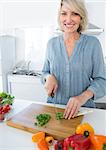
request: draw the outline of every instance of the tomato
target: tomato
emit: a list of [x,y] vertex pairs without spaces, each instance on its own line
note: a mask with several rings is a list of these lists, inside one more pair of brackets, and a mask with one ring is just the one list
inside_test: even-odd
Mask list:
[[0,121],[3,121],[4,119],[4,114],[0,114]]
[[0,112],[3,108],[4,107],[0,105]]

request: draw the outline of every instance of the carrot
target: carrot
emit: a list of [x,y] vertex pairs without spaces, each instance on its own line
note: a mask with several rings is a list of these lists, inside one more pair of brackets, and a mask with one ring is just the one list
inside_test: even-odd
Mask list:
[[41,150],[49,150],[49,147],[46,141],[44,140],[46,139],[41,138],[43,139],[40,139],[37,143],[38,148]]
[[45,133],[43,132],[39,132],[37,133],[32,136],[32,140],[33,142],[37,142],[41,139],[44,139],[45,137]]

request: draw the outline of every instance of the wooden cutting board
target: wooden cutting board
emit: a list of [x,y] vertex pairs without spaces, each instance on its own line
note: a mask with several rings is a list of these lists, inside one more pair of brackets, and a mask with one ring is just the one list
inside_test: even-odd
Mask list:
[[[51,106],[44,105],[32,103],[32,104],[25,108],[25,109],[18,113],[7,121],[7,125],[17,128],[33,133],[35,133],[39,131],[42,131],[48,134],[49,135],[51,135],[56,139],[60,140],[65,138],[75,133],[75,131],[76,127],[80,124],[83,117],[84,116],[80,116],[73,119],[68,120],[64,119],[60,120],[56,120],[55,113],[55,108]],[[50,120],[45,126],[41,127],[35,126],[34,124],[35,120],[34,116],[35,116],[42,113],[49,113],[51,115],[51,119]],[[64,109],[58,108],[56,108],[57,112],[64,112]]]

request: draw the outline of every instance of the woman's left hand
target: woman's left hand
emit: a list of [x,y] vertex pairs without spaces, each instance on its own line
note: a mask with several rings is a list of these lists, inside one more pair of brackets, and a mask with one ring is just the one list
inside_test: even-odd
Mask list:
[[80,97],[79,96],[75,96],[75,97],[70,98],[67,104],[64,114],[65,119],[67,119],[74,118],[78,112],[81,106]]
[[86,91],[81,94],[82,95],[71,97],[73,98],[70,98],[66,106],[66,108],[64,112],[64,118],[67,119],[74,118],[77,114],[81,106],[87,102],[92,96],[93,98],[93,92],[89,90],[86,90]]

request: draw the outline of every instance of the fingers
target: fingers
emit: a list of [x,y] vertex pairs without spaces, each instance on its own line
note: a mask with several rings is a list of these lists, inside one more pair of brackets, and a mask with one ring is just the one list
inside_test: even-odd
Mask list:
[[76,117],[78,113],[79,109],[79,107],[77,107],[74,114],[73,113],[72,118]]
[[58,86],[57,83],[56,85],[50,86],[44,85],[46,86],[44,86],[47,92],[48,96],[51,96],[53,92],[53,94],[55,94],[57,90]]
[[58,87],[56,84],[54,87],[49,87],[51,88],[47,89],[46,88],[48,96],[52,96],[50,95],[55,94]]
[[64,117],[66,120],[69,116],[73,107],[74,103],[72,101],[70,104],[70,99],[65,110],[64,115]]
[[56,93],[58,86],[57,84],[56,84],[53,90],[53,93]]
[[51,96],[53,92],[53,87],[47,87],[45,86],[46,91],[48,96]]
[[78,105],[74,105],[74,106],[70,114],[69,115],[68,119],[74,118],[78,112],[79,109]]
[[74,118],[77,114],[79,110],[80,106],[78,101],[74,99],[71,100],[70,99],[66,107],[64,114],[65,119],[69,119]]
[[77,105],[74,104],[74,105],[68,117],[68,119],[73,118],[73,117],[75,114],[76,108],[77,110]]
[[51,89],[47,91],[48,96],[51,96],[52,95],[52,91],[54,90]]
[[49,75],[47,78],[44,86],[47,92],[48,96],[51,96],[53,92],[54,93],[55,93],[58,87],[58,84],[56,79],[54,75]]

